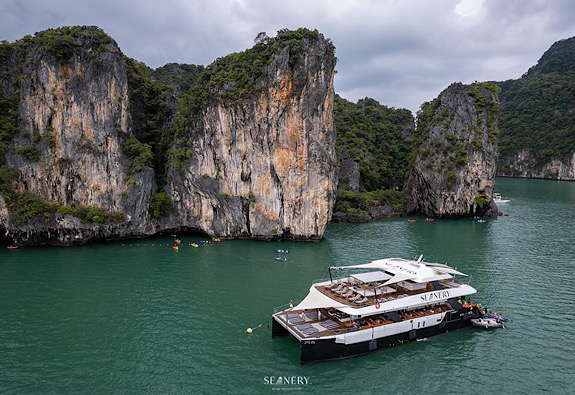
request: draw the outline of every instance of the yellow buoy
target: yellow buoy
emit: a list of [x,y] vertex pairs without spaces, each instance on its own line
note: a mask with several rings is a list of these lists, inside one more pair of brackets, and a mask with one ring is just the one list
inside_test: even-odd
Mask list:
[[247,333],[252,333],[252,328],[248,328],[247,331]]

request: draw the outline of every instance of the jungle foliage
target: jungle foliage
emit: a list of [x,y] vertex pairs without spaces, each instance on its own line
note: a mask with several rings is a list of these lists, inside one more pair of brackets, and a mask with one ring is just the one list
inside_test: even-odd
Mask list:
[[382,206],[386,204],[394,204],[405,199],[405,194],[401,192],[407,180],[409,168],[409,157],[411,150],[411,138],[414,126],[412,114],[409,110],[390,108],[370,98],[361,99],[355,104],[336,95],[334,101],[334,122],[337,133],[336,147],[339,157],[342,150],[347,150],[359,167],[361,182],[361,191],[355,192],[342,190],[340,182],[335,211],[360,215],[368,209]]
[[411,149],[410,138],[413,132],[413,118],[410,110],[390,108],[370,98],[361,99],[355,104],[336,95],[334,101],[334,122],[337,133],[336,147],[339,151],[346,148],[351,154],[353,158],[359,165],[361,177],[361,182],[365,191],[373,191],[383,189],[402,189],[406,181],[408,170],[408,157]]
[[30,192],[16,193],[8,182],[0,180],[0,186],[2,193],[4,199],[10,212],[10,218],[12,222],[18,226],[35,223],[39,225],[54,225],[57,216],[69,215],[80,219],[82,223],[92,223],[96,224],[117,223],[124,221],[124,214],[119,211],[112,211],[106,210],[100,207],[76,205],[70,206],[64,205],[56,201],[47,201]]
[[151,77],[160,82],[172,88],[178,97],[180,93],[184,93],[188,91],[197,79],[200,74],[205,70],[204,66],[191,64],[169,63],[152,71]]
[[159,192],[154,194],[153,200],[149,208],[150,213],[152,217],[156,219],[169,214],[173,212],[174,209],[170,198],[163,192]]
[[547,162],[552,158],[564,159],[566,155],[575,150],[575,72],[575,37],[556,42],[543,55],[536,65],[519,79],[496,83],[501,87],[499,125],[501,132],[499,139],[499,151],[501,159],[527,147],[535,156],[537,166]]
[[112,38],[99,28],[92,26],[67,26],[54,29],[45,30],[36,34],[34,39],[39,45],[43,47],[59,61],[64,62],[68,60],[81,49],[81,41],[86,41],[89,45],[91,49],[90,56],[95,56],[100,53],[108,50],[108,45],[114,42]]
[[387,205],[397,208],[405,204],[407,200],[407,192],[404,190],[400,191],[396,190],[378,190],[366,192],[355,192],[347,190],[339,190],[337,196],[336,203],[334,208],[334,212],[338,212],[356,215],[365,216],[369,210],[381,208]]
[[152,76],[153,70],[143,63],[128,57],[124,57],[128,79],[128,85],[131,105],[132,125],[133,136],[126,140],[124,144],[124,150],[130,158],[132,171],[138,172],[150,167],[154,169],[158,185],[162,188],[165,183],[165,176],[167,163],[166,156],[172,141],[170,132],[166,128],[170,114],[166,98],[169,87],[165,84],[156,80]]

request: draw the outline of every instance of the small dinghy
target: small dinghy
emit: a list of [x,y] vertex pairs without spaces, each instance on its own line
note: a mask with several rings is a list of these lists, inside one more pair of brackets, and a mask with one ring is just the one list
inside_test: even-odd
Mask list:
[[498,319],[492,318],[479,318],[475,319],[471,319],[472,324],[477,327],[490,328],[497,328],[504,327],[503,321]]

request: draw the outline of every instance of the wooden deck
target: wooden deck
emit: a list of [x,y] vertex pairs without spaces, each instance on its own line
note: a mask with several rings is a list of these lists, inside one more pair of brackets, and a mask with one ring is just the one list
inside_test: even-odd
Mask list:
[[[391,324],[395,322],[384,313],[363,318],[351,321],[349,316],[342,313],[336,314],[337,311],[329,311],[326,309],[320,309],[318,317],[314,319],[308,317],[305,311],[291,311],[279,314],[278,317],[303,338],[312,338],[335,335],[345,333],[363,330]],[[446,304],[441,304],[437,306],[407,311],[402,313],[398,313],[403,321],[419,318],[451,310],[451,307]],[[334,327],[326,328],[321,323],[333,325]],[[310,328],[316,328],[317,332]]]
[[[357,308],[361,308],[366,306],[375,305],[377,302],[375,296],[367,296],[367,302],[363,304],[358,304],[348,299],[352,296],[343,297],[346,293],[345,291],[343,294],[335,292],[330,289],[334,286],[331,285],[327,286],[315,286],[320,292],[329,297],[350,307]],[[396,291],[394,292],[380,295],[379,293],[377,296],[379,301],[383,303],[382,299],[386,299],[391,298],[396,299],[428,292],[431,290],[429,289],[424,289],[412,291],[395,284],[393,287]],[[359,294],[361,295],[365,288],[360,288],[353,290],[353,295]],[[347,285],[346,287],[351,287],[351,285]],[[372,290],[371,286],[368,290]],[[352,292],[348,290],[347,293]]]

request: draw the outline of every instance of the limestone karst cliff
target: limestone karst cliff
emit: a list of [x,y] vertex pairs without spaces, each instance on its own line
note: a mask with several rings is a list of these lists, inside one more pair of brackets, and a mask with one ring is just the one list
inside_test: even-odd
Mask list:
[[[335,58],[332,45],[317,33],[306,31],[298,31],[303,37],[293,44],[301,46],[297,54],[293,45],[280,45],[261,61],[269,63],[255,84],[246,83],[241,89],[228,83],[217,84],[222,72],[240,69],[239,63],[253,63],[258,61],[258,53],[244,55],[246,59],[239,58],[225,59],[208,67],[202,86],[213,86],[201,113],[185,127],[177,141],[177,147],[185,147],[190,154],[188,159],[178,166],[171,166],[168,173],[167,194],[173,197],[174,213],[163,221],[183,227],[201,229],[215,235],[239,237],[313,239],[321,237],[330,218],[336,190],[335,138],[332,117]],[[261,42],[251,51],[261,51],[276,44],[272,42]],[[293,38],[292,33],[286,31],[279,34],[278,39]],[[191,111],[192,106],[183,110]]]
[[131,122],[128,95],[128,86],[124,59],[116,43],[100,29],[76,27],[42,32],[33,37],[26,37],[12,46],[4,45],[1,67],[15,76],[11,81],[3,81],[3,100],[14,100],[16,116],[11,134],[5,133],[3,137],[3,170],[16,170],[16,175],[2,188],[0,225],[9,237],[21,242],[67,244],[81,243],[92,238],[136,236],[149,232],[148,209],[152,191],[155,187],[151,170],[128,175],[127,161],[122,146],[130,134]]
[[413,167],[410,181],[412,185],[411,195],[416,211],[424,215],[439,217],[450,217],[476,215],[482,215],[496,209],[496,205],[491,205],[496,167],[497,141],[498,86],[486,83],[477,83],[470,85],[457,83],[451,85],[434,100],[423,105],[418,115]]
[[524,148],[513,153],[507,154],[498,167],[497,175],[503,177],[537,178],[559,180],[571,181],[575,180],[575,151],[562,157],[564,159],[552,158],[548,158],[542,163],[534,153],[530,149]]
[[[320,239],[330,217],[335,195],[335,136],[332,119],[334,62],[334,46],[315,30],[280,31],[277,38],[263,38],[250,50],[219,59],[206,69],[197,86],[178,103],[167,87],[141,78],[146,73],[145,66],[123,56],[115,42],[100,29],[93,27],[75,27],[50,30],[0,46],[0,116],[0,228],[7,237],[23,244],[79,244],[94,240],[148,236],[167,229],[195,229],[215,236],[228,237]],[[235,75],[236,60],[255,56],[248,71]]]

